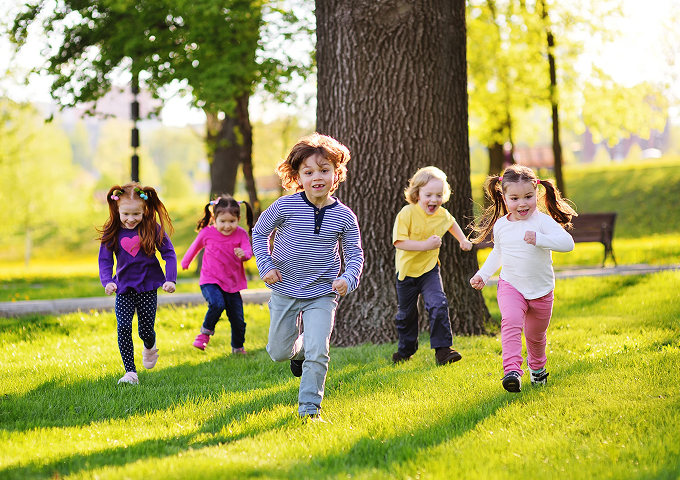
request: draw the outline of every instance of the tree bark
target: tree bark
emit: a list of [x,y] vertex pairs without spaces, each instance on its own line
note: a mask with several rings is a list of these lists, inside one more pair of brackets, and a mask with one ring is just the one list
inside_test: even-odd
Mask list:
[[259,213],[259,202],[253,175],[252,156],[252,129],[248,112],[249,94],[244,94],[236,100],[236,106],[233,112],[220,120],[216,112],[206,112],[207,118],[207,141],[209,148],[211,160],[210,165],[211,189],[211,196],[223,194],[234,195],[238,167],[242,164],[246,187],[251,205]]
[[547,53],[549,64],[550,84],[549,95],[549,99],[551,107],[552,123],[552,140],[554,159],[554,171],[556,184],[562,195],[566,197],[566,194],[562,171],[562,156],[559,121],[559,108],[556,71],[556,62],[554,54],[555,42],[551,27],[547,9],[547,5],[545,0],[541,0],[541,17],[543,21],[547,37]]
[[[341,299],[332,340],[335,345],[346,346],[369,342],[377,343],[392,342],[397,338],[394,323],[397,307],[392,229],[396,215],[405,204],[403,191],[417,167],[436,165],[447,174],[452,190],[451,200],[445,206],[464,228],[473,216],[471,193],[468,139],[465,0],[316,0],[318,81],[317,128],[347,145],[352,154],[347,181],[340,186],[336,195],[358,215],[365,254],[364,274],[358,290]],[[462,252],[452,235],[446,235],[440,253],[442,279],[449,302],[453,332],[460,334],[482,334],[489,315],[481,293],[469,287],[469,279],[478,268],[475,252]]]

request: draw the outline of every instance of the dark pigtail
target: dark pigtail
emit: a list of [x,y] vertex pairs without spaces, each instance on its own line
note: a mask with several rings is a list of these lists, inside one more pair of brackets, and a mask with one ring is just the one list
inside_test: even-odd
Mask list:
[[196,231],[197,232],[210,225],[211,221],[213,217],[212,212],[210,208],[213,202],[210,202],[205,205],[204,210],[204,215],[197,223]]
[[562,198],[561,194],[555,185],[552,180],[540,180],[539,183],[545,188],[544,202],[549,215],[566,229],[572,228],[571,220],[573,216],[579,216],[566,199]]
[[489,201],[489,205],[475,223],[469,225],[474,234],[474,238],[470,240],[473,244],[477,244],[483,241],[487,236],[492,235],[494,224],[499,218],[507,213],[507,209],[503,199],[502,186],[502,177],[495,175],[487,177],[484,188],[486,197]]

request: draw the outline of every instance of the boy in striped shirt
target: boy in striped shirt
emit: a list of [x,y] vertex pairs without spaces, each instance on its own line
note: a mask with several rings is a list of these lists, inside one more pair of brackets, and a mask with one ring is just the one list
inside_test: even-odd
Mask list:
[[[283,188],[297,192],[278,199],[260,215],[252,234],[253,248],[260,276],[272,291],[270,302],[270,326],[267,350],[273,360],[281,362],[290,360],[290,367],[294,376],[301,377],[298,414],[304,419],[319,417],[329,360],[329,349],[338,297],[357,289],[364,261],[358,222],[352,210],[331,195],[346,177],[346,165],[350,158],[349,150],[335,139],[315,133],[299,140],[276,170],[282,181]],[[345,269],[341,273],[340,244],[343,252]],[[269,239],[274,231],[274,238],[271,250]]]

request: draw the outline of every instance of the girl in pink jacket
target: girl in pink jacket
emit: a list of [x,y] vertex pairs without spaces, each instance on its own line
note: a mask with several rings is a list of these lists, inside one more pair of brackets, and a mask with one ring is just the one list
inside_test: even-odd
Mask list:
[[246,324],[244,319],[243,306],[240,290],[247,289],[244,262],[253,256],[248,232],[239,226],[241,204],[245,205],[249,230],[253,228],[253,212],[251,207],[246,201],[240,202],[227,195],[223,195],[205,205],[205,215],[197,224],[198,234],[181,261],[182,267],[185,271],[199,252],[204,249],[199,282],[202,293],[208,304],[208,310],[199,333],[193,343],[194,347],[204,350],[215,330],[216,325],[225,309],[232,329],[231,345],[233,353],[246,354],[244,347]]

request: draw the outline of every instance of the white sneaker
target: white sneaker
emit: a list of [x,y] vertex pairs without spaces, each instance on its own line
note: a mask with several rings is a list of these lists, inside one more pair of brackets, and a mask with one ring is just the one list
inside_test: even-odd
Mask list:
[[147,369],[152,369],[156,365],[158,358],[158,349],[156,348],[156,344],[150,349],[143,347],[142,358],[143,356],[143,366]]
[[530,371],[530,376],[532,385],[545,385],[547,382],[547,378],[549,374],[546,370],[545,367],[538,372],[534,373],[533,371]]
[[125,383],[136,385],[139,383],[138,377],[136,372],[126,372],[126,373],[123,377],[119,379],[118,384]]

